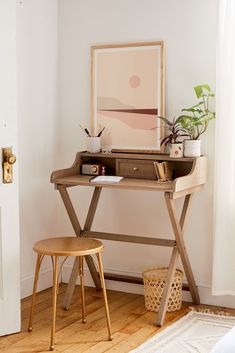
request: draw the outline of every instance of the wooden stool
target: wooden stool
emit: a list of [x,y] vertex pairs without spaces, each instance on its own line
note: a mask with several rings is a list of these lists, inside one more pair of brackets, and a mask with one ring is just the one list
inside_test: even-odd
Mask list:
[[37,259],[34,282],[31,311],[30,314],[28,331],[32,331],[32,326],[36,295],[37,286],[40,268],[43,259],[45,255],[51,256],[53,265],[53,316],[51,332],[51,339],[50,350],[54,350],[55,346],[55,333],[56,313],[56,309],[58,285],[58,278],[60,273],[58,263],[58,256],[66,256],[65,261],[68,256],[76,256],[79,260],[79,270],[81,290],[82,312],[82,322],[86,323],[85,312],[84,289],[84,269],[83,265],[84,261],[84,256],[89,255],[96,254],[98,261],[98,263],[101,285],[103,293],[108,331],[108,337],[111,341],[111,329],[108,305],[106,293],[102,262],[101,253],[104,247],[101,241],[95,239],[79,237],[57,237],[55,238],[45,239],[34,244],[33,249],[38,254]]

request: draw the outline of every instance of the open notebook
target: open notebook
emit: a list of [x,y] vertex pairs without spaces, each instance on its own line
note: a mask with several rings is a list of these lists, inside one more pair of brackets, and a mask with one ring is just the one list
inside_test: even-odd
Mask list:
[[124,178],[120,176],[111,176],[105,175],[107,176],[98,176],[91,179],[90,181],[94,183],[101,183],[105,182],[110,183],[117,183],[119,182]]

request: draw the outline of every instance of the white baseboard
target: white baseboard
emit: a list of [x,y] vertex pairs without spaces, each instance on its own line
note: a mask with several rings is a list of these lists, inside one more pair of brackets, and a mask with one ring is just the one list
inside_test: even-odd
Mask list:
[[[52,286],[52,269],[50,268],[48,269],[47,269],[40,271],[40,273],[38,285],[38,291],[41,291],[47,288],[53,287]],[[21,278],[21,299],[22,299],[31,295],[32,295],[33,285],[34,278],[34,274],[30,274],[32,275],[25,276]]]
[[[235,308],[235,298],[232,296],[215,296],[211,294],[211,287],[206,284],[201,284],[199,283],[197,284],[202,305],[203,304],[218,306],[222,307]],[[109,289],[122,292],[139,294],[143,295],[144,293],[143,285],[134,284],[130,283],[107,280],[106,283],[106,288]],[[38,287],[38,291],[41,291],[52,286],[52,272],[51,268],[41,271],[39,281]],[[34,274],[21,278],[21,298],[24,298],[32,294],[33,282],[34,278]],[[62,282],[66,283],[69,281],[72,265],[64,264],[62,272]],[[120,271],[112,269],[108,269],[107,272],[112,273],[123,275],[140,277],[142,275],[139,273],[132,273],[124,271]],[[93,288],[94,284],[88,269],[85,269],[85,285]],[[183,291],[183,300],[191,302],[192,300],[190,292],[186,291]],[[76,283],[79,284],[79,277]]]
[[[235,308],[235,298],[232,296],[213,296],[211,293],[211,289],[210,285],[197,283],[199,293],[202,304],[231,308]],[[134,284],[122,282],[107,280],[106,283],[106,288],[109,289],[123,292],[139,294],[144,294],[143,285]],[[62,282],[67,283],[69,279],[72,267],[70,264],[64,264],[62,272]],[[139,273],[133,273],[111,269],[105,271],[109,273],[113,273],[130,276],[140,277],[142,275]],[[85,269],[85,285],[93,288],[94,284],[88,269]],[[186,301],[192,302],[191,295],[189,291],[183,291],[183,300]],[[79,277],[76,283],[79,284]]]

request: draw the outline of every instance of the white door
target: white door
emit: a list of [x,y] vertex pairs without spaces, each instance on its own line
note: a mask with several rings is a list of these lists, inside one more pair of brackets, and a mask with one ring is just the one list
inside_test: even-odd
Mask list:
[[13,152],[17,157],[17,96],[16,73],[16,0],[0,0],[0,163],[0,261],[0,335],[16,332],[20,330],[20,295],[19,266],[19,227],[18,204],[18,182],[17,161],[13,166],[13,184],[2,184],[2,148],[12,146]]

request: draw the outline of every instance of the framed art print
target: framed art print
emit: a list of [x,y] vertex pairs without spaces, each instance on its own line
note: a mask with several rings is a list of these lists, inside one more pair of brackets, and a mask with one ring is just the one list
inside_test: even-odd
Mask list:
[[105,128],[102,134],[102,147],[114,150],[150,152],[156,152],[160,151],[160,143],[163,131],[162,121],[156,117],[164,115],[164,42],[151,42],[149,43],[137,43],[113,45],[93,46],[91,49],[91,119],[93,134],[98,134],[101,129]]

